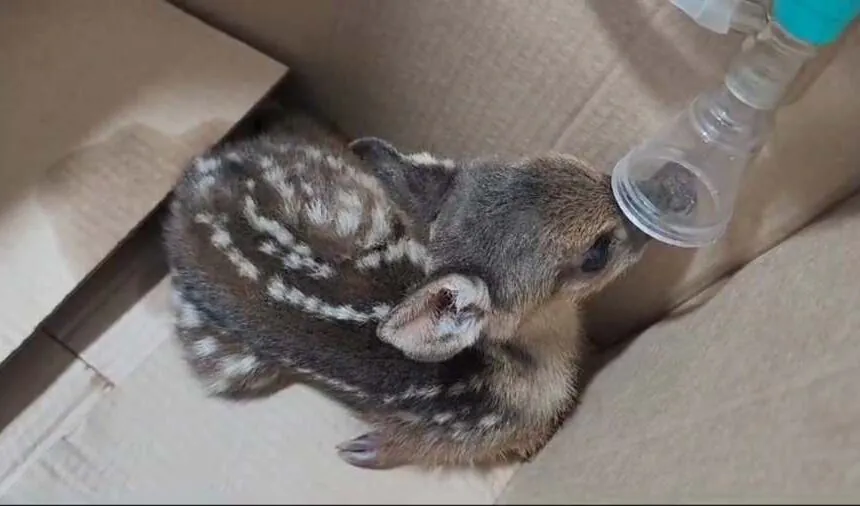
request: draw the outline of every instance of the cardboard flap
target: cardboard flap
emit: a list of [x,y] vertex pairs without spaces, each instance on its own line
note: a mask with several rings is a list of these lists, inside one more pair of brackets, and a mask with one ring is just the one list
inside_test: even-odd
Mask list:
[[27,0],[0,3],[0,152],[0,307],[0,360],[6,358],[38,325],[166,195],[188,158],[217,141],[286,72],[283,66],[176,9],[166,2],[134,0],[120,2]]

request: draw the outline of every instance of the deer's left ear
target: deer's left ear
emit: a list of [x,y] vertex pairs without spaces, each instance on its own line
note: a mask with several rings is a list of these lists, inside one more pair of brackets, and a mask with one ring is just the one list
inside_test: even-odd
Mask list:
[[351,141],[348,146],[349,150],[364,160],[369,162],[374,165],[384,166],[390,169],[401,170],[406,163],[405,156],[398,151],[393,145],[381,139],[374,137],[364,137]]
[[453,274],[429,282],[408,295],[389,315],[380,325],[378,332],[380,338],[399,349],[412,359],[425,362],[437,362],[447,360],[479,340],[488,313],[491,309],[490,298],[485,283],[479,279]]
[[405,154],[386,141],[373,137],[358,138],[349,145],[349,149],[361,159],[367,163],[367,167],[377,176],[392,199],[403,209],[410,213],[413,218],[427,225],[434,220],[455,181],[456,165],[451,160],[435,158],[427,153]]

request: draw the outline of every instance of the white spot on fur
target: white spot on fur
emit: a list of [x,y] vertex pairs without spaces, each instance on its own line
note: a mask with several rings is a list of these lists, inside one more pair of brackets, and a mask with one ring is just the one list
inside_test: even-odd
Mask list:
[[229,377],[238,377],[245,376],[251,373],[260,365],[256,358],[250,355],[246,355],[244,356],[226,356],[221,359],[220,368],[222,373]]
[[389,209],[380,203],[376,203],[371,212],[371,225],[363,245],[366,249],[379,244],[388,237],[391,232],[388,214]]
[[278,247],[271,241],[264,241],[259,247],[259,251],[265,254],[275,256],[279,251]]
[[306,214],[309,221],[315,225],[323,225],[327,223],[331,220],[330,213],[321,200],[317,199],[313,199],[310,204],[306,205]]
[[470,434],[469,428],[465,423],[461,422],[456,422],[451,425],[452,437],[455,440],[463,441],[469,438]]
[[214,231],[211,237],[211,243],[215,246],[220,249],[229,248],[232,244],[232,238],[226,230],[218,228]]
[[[309,246],[297,242],[294,236],[282,225],[276,221],[260,215],[257,211],[257,204],[250,196],[246,196],[244,210],[245,216],[254,229],[271,235],[284,247],[292,248],[293,252],[283,257],[283,262],[286,268],[295,270],[304,268],[310,271],[311,277],[318,279],[330,278],[335,275],[335,270],[329,265],[318,262],[312,258],[312,251]],[[277,247],[268,241],[260,246],[260,252],[275,256],[278,252]]]
[[327,386],[335,391],[354,394],[365,399],[367,397],[367,393],[363,391],[358,387],[337,379],[326,376],[306,367],[297,367],[293,370],[299,374],[300,374],[308,377],[317,382]]
[[303,192],[308,198],[312,198],[315,194],[315,190],[314,189],[311,185],[304,181],[303,180],[300,184],[301,188]]
[[312,255],[312,251],[309,246],[306,245],[302,243],[300,243],[295,245],[294,250],[297,254],[304,256],[310,256]]
[[191,329],[199,327],[202,322],[199,314],[195,307],[190,303],[186,301],[182,301],[182,302],[178,309],[178,319],[177,324],[180,328],[187,329]]
[[259,271],[255,265],[254,265],[235,248],[231,248],[227,253],[228,259],[235,265],[236,265],[239,271],[239,275],[253,280],[257,280],[259,276]]
[[383,251],[383,258],[387,263],[392,263],[406,257],[412,264],[423,267],[427,265],[429,259],[425,247],[413,239],[401,239]]
[[351,210],[341,209],[337,211],[336,220],[336,233],[342,237],[348,237],[355,233],[359,228],[361,221],[361,214]]
[[353,393],[359,390],[356,386],[350,385],[343,381],[336,379],[324,376],[318,373],[313,373],[312,376],[315,380],[320,382],[335,390],[340,392]]
[[378,268],[381,263],[382,258],[382,254],[378,251],[374,251],[358,259],[355,264],[359,270],[366,270]]
[[431,386],[419,387],[412,385],[399,395],[395,396],[393,400],[406,400],[417,399],[428,400],[437,397],[442,391],[441,387],[437,386]]
[[342,391],[349,393],[355,393],[360,391],[359,388],[353,385],[350,385],[342,381],[340,381],[340,387]]
[[278,166],[272,169],[265,171],[263,176],[265,181],[278,193],[282,200],[284,210],[288,216],[294,216],[297,212],[299,204],[296,199],[296,192],[294,187],[286,181],[283,169]]
[[245,184],[246,188],[250,191],[254,191],[256,186],[256,182],[255,181],[251,179],[246,179]]
[[296,241],[294,237],[281,223],[263,216],[258,213],[256,201],[250,196],[245,197],[243,212],[250,225],[256,230],[274,237],[280,244],[287,247],[291,247],[295,245]]
[[406,390],[397,396],[396,395],[396,399],[405,400],[411,399],[417,396],[415,393],[417,391],[417,387],[414,385],[410,385]]
[[430,386],[428,387],[419,388],[415,393],[418,398],[429,399],[437,397],[442,391],[441,387],[437,386]]
[[270,296],[280,302],[284,302],[313,315],[328,319],[342,321],[351,321],[361,323],[376,319],[375,314],[361,312],[349,305],[333,306],[322,301],[317,297],[305,294],[294,287],[287,287],[279,277],[273,277],[268,284],[267,290]]
[[213,157],[196,157],[193,163],[195,170],[199,172],[201,175],[205,175],[209,174],[213,172],[219,168],[221,164],[221,160],[217,158]]
[[199,193],[204,195],[208,194],[208,193],[212,186],[214,186],[216,182],[215,176],[208,174],[202,176],[198,179],[194,183]]
[[433,422],[440,425],[448,423],[454,417],[453,413],[447,412],[444,413],[440,413],[433,416]]
[[493,427],[497,425],[501,421],[501,417],[496,414],[489,414],[482,417],[478,422],[478,426],[484,429],[488,429]]
[[237,163],[241,163],[243,160],[240,154],[236,152],[229,152],[229,153],[225,155],[226,159],[233,162]]
[[305,269],[309,271],[310,276],[315,279],[327,279],[335,276],[335,269],[328,265],[318,262],[312,258],[294,252],[283,256],[283,265],[288,269],[295,270]]
[[454,168],[454,162],[449,159],[438,159],[426,152],[419,152],[421,153],[410,154],[405,157],[415,165],[438,165],[450,170]]
[[333,168],[341,169],[343,164],[342,160],[330,154],[329,154],[324,157],[326,163]]
[[360,226],[363,213],[361,201],[358,195],[352,192],[348,192],[341,190],[337,193],[338,208],[336,215],[336,231],[339,236],[344,237],[350,236],[356,232]]
[[261,156],[258,161],[261,168],[265,170],[272,170],[275,166],[275,161],[273,157],[269,156]]
[[227,392],[230,388],[233,383],[226,378],[220,378],[210,382],[206,386],[206,388],[210,394],[217,394]]
[[304,154],[310,159],[314,161],[318,161],[322,159],[322,153],[317,147],[307,146],[303,148]]
[[302,268],[302,260],[304,257],[295,253],[290,253],[292,254],[285,255],[283,260],[285,267],[292,270],[296,270]]
[[203,224],[211,225],[214,221],[214,217],[210,213],[204,212],[200,212],[195,215],[194,220],[196,223]]
[[219,344],[217,340],[212,337],[208,336],[194,342],[192,346],[192,350],[195,356],[199,358],[205,358],[211,356],[217,352],[219,348]]
[[413,153],[405,157],[414,164],[419,165],[432,165],[437,164],[436,158],[426,152]]
[[270,241],[265,241],[259,246],[258,250],[263,253],[275,257],[280,257],[285,268],[292,270],[300,270],[304,269],[308,270],[311,277],[315,279],[327,279],[333,277],[336,272],[330,265],[318,262],[310,257],[302,255],[294,251],[285,255],[281,255],[281,251],[277,245]]
[[177,327],[184,329],[191,329],[199,327],[202,322],[199,314],[197,310],[191,303],[186,300],[178,290],[174,289],[171,292],[171,300]]
[[390,305],[386,304],[378,304],[373,307],[373,314],[377,319],[381,319],[385,317],[390,313],[392,309]]
[[375,251],[367,254],[356,260],[355,265],[358,270],[369,270],[378,268],[384,262],[388,264],[394,263],[405,258],[412,264],[420,268],[426,272],[430,264],[430,259],[425,247],[421,244],[413,239],[409,238],[403,238],[392,244],[391,244],[381,251]]
[[209,213],[200,213],[195,216],[195,221],[209,225],[212,229],[211,243],[219,250],[223,252],[228,258],[237,268],[240,276],[255,280],[259,278],[259,271],[256,266],[252,263],[233,245],[231,237],[227,231],[223,226],[225,219],[215,220]]

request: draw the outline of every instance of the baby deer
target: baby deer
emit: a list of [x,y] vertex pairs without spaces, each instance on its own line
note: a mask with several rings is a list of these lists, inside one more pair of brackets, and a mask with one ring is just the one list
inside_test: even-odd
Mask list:
[[383,140],[365,137],[348,145],[311,141],[298,135],[262,136],[217,148],[194,160],[174,190],[165,235],[173,288],[177,332],[193,369],[215,394],[234,394],[262,391],[286,377],[312,383],[344,403],[373,426],[371,432],[337,446],[341,457],[355,466],[379,468],[408,464],[435,465],[490,463],[512,457],[527,458],[548,440],[574,400],[582,343],[578,309],[582,300],[621,274],[640,257],[647,237],[626,221],[613,198],[608,178],[570,157],[555,155],[518,159],[485,158],[461,161],[434,158],[426,153],[404,154]]

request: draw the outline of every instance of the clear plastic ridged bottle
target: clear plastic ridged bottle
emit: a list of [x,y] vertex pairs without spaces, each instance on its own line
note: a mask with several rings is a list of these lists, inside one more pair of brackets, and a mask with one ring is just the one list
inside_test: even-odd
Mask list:
[[690,105],[654,136],[627,154],[615,167],[612,178],[613,192],[619,205],[630,220],[642,230],[662,242],[681,247],[701,247],[712,243],[723,235],[731,219],[736,197],[743,173],[767,140],[773,128],[775,111],[788,88],[807,60],[816,54],[815,46],[790,36],[776,20],[771,20],[756,37],[752,46],[734,58],[721,87],[698,96]]

